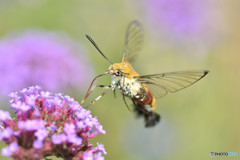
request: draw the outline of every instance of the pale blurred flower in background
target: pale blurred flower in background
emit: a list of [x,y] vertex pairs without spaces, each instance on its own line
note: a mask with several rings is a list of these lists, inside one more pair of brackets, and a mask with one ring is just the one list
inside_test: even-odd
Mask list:
[[172,153],[172,152],[175,148],[174,147],[177,143],[176,144],[177,135],[176,131],[172,130],[175,129],[173,125],[166,116],[164,120],[163,118],[160,123],[156,126],[153,128],[147,128],[147,129],[143,127],[143,122],[138,119],[133,119],[127,122],[122,129],[121,137],[122,143],[122,145],[126,152],[127,152],[136,158],[133,159],[142,159],[140,160],[147,159],[151,160],[156,159],[163,159]]
[[217,1],[211,0],[160,0],[150,0],[146,2],[143,2],[147,20],[149,25],[149,28],[157,38],[161,38],[161,42],[157,43],[171,43],[162,45],[168,45],[171,47],[177,47],[178,50],[182,50],[184,52],[189,51],[192,53],[198,53],[203,54],[207,52],[212,46],[218,42],[220,37],[224,35],[223,30],[224,30],[223,21],[220,9],[220,5]]
[[61,91],[61,92],[67,88],[77,88],[77,86],[83,86],[88,83],[89,80],[93,74],[93,69],[89,64],[87,53],[83,46],[66,35],[61,33],[37,29],[33,29],[18,33],[12,33],[0,39],[0,77],[1,81],[0,86],[0,95],[8,95],[9,91],[16,90],[29,86],[38,84],[51,91]]

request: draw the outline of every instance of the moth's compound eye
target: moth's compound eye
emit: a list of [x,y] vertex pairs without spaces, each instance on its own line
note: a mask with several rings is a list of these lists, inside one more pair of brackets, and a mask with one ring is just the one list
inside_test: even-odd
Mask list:
[[118,69],[116,73],[115,71],[116,76],[120,76],[121,75],[121,71],[119,70]]

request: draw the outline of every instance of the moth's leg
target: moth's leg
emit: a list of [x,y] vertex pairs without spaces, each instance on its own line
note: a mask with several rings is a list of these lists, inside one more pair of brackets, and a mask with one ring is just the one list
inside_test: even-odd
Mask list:
[[126,106],[131,113],[131,110],[126,101],[125,96],[126,95],[122,94],[123,98],[123,100]]
[[88,97],[93,91],[93,90],[97,88],[97,87],[105,89],[109,89],[113,87],[110,85],[96,85],[93,87],[92,88],[89,92],[87,96]]
[[90,104],[85,107],[86,108],[90,106],[90,105],[95,103],[96,102],[103,96],[106,94],[110,93],[111,92],[115,89],[115,87],[111,87],[110,89],[105,91],[105,92],[102,93],[97,97],[93,100],[92,100]]
[[[94,78],[89,87],[86,94],[85,95],[83,99],[80,104],[84,103],[85,99],[89,96],[90,92],[89,94],[90,90],[91,92],[94,90],[91,89],[93,84],[96,79],[102,76],[109,74],[110,73],[106,72],[104,73],[99,75]],[[96,87],[95,86],[95,88],[96,88]]]
[[[126,106],[131,113],[131,110],[126,101],[124,93],[122,91],[123,100]],[[124,91],[124,89],[125,85],[124,87],[125,82],[125,78],[123,76],[123,86],[122,87]]]
[[116,97],[116,90],[114,88],[113,93],[115,99]]
[[110,89],[112,87],[109,85],[96,85],[92,87],[90,91],[89,89],[88,95],[87,93],[81,103],[82,104],[86,99],[95,89],[99,87],[100,88],[106,89]]

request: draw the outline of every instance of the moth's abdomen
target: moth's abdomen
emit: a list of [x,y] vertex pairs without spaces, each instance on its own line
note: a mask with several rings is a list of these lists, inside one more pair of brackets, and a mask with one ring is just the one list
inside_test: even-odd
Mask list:
[[142,105],[152,105],[153,100],[154,98],[151,92],[151,91],[148,90],[146,93],[144,89],[139,95],[134,97],[133,99],[137,102]]
[[160,120],[160,116],[155,110],[155,101],[154,97],[151,92],[150,90],[145,91],[142,87],[141,93],[138,96],[133,98],[134,106],[135,106],[135,110],[138,116],[143,116],[145,120],[145,127],[151,127],[156,125]]

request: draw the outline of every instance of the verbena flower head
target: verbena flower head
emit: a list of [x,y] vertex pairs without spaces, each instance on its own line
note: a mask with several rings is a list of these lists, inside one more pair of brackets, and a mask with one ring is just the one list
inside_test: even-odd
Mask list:
[[6,95],[13,90],[19,90],[28,86],[36,85],[40,85],[50,91],[60,91],[57,89],[63,90],[67,88],[76,88],[76,86],[84,86],[93,73],[93,69],[89,64],[87,53],[81,43],[75,41],[63,33],[61,32],[54,32],[37,29],[33,29],[22,32],[14,32],[0,39],[0,77],[1,81],[0,86],[0,95]]
[[92,117],[91,112],[81,107],[79,103],[69,96],[65,96],[61,94],[54,94],[44,91],[43,92],[39,86],[33,86],[19,92],[11,93],[10,96],[11,97],[10,104],[11,108],[15,110],[16,114],[16,118],[11,118],[10,114],[6,111],[0,110],[0,139],[6,142],[8,146],[2,149],[2,156],[10,156],[16,159],[40,159],[50,155],[54,155],[65,159],[86,160],[103,160],[104,158],[101,153],[107,154],[102,144],[98,142],[96,148],[88,141],[99,133],[106,134],[102,126],[98,121],[96,117]]

